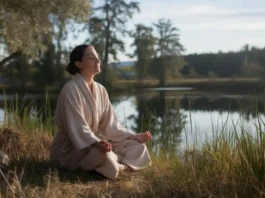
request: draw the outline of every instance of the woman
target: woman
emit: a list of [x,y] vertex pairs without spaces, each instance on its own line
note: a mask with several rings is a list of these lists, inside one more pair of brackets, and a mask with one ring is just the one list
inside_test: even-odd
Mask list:
[[55,164],[68,169],[73,170],[77,168],[81,168],[85,170],[94,170],[112,180],[118,177],[119,171],[126,169],[139,170],[151,166],[151,160],[147,149],[144,143],[151,139],[151,135],[149,131],[136,134],[124,128],[119,122],[115,115],[111,104],[109,100],[107,92],[103,86],[93,80],[94,76],[101,71],[98,55],[93,46],[89,45],[79,45],[70,53],[70,62],[66,70],[74,77],[63,87],[59,95],[55,115],[55,123],[58,127],[58,131],[53,140],[51,147],[51,159]]

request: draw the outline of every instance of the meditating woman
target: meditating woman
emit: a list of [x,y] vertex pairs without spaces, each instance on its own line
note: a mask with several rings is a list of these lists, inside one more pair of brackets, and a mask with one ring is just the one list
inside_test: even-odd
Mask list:
[[152,138],[149,131],[142,133],[135,133],[124,128],[120,123],[115,115],[106,90],[102,85],[94,81],[94,76],[101,71],[99,58],[97,53],[92,45],[79,45],[70,53],[70,62],[67,67],[67,71],[73,76],[71,80],[65,84],[59,95],[55,115],[55,123],[58,129],[51,146],[51,158],[52,162],[59,166],[72,170],[79,168],[86,170],[94,170],[107,178],[112,180],[118,177],[119,171],[129,169],[136,171],[151,166],[151,160],[145,143]]

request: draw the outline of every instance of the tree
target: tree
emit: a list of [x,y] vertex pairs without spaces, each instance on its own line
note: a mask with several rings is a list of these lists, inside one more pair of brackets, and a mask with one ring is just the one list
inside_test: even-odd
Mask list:
[[249,60],[247,56],[245,56],[242,62],[241,71],[241,75],[244,77],[260,77],[264,76],[264,73],[265,69],[258,63],[253,61],[249,61]]
[[191,78],[198,78],[199,76],[195,70],[194,68],[190,68],[188,76]]
[[48,46],[48,50],[41,56],[40,60],[35,63],[35,68],[36,66],[37,70],[34,76],[34,80],[37,85],[40,86],[53,85],[53,84],[56,80],[56,76],[58,77],[56,74],[55,63],[57,62],[56,57],[55,49],[55,45],[54,45],[49,37],[46,37],[44,41],[43,42]]
[[103,60],[102,67],[103,65],[102,76],[102,83],[106,85],[110,83],[108,79],[107,67],[109,60],[109,55],[112,55],[113,60],[117,60],[117,55],[118,51],[125,52],[124,43],[121,37],[125,36],[128,32],[126,29],[126,24],[128,20],[132,18],[134,13],[139,11],[139,2],[128,2],[128,3],[124,0],[104,0],[102,5],[94,8],[95,12],[93,17],[92,17],[90,26],[93,26],[90,31],[95,29],[95,26],[98,26],[98,28],[102,28],[102,34],[98,35],[100,38],[96,37],[96,34],[93,34],[94,36],[91,42],[97,43],[102,46],[102,39],[104,39],[104,50],[102,54]]
[[139,79],[144,79],[142,78],[146,77],[146,73],[147,69],[150,64],[155,53],[154,49],[155,39],[153,35],[152,36],[152,31],[153,31],[151,27],[148,27],[141,24],[137,24],[136,27],[135,31],[130,35],[134,38],[134,42],[131,46],[131,47],[135,46],[135,48],[134,53],[130,56],[133,57],[137,57],[136,68],[138,75]]
[[32,72],[31,69],[31,65],[30,65],[28,60],[26,56],[25,55],[21,55],[14,60],[14,64],[17,69],[17,76],[18,80],[23,84],[21,85],[25,88],[26,87],[28,82],[30,81]]
[[155,61],[153,65],[157,67],[158,71],[155,72],[159,73],[160,86],[165,86],[165,78],[167,73],[171,73],[177,75],[178,75],[179,71],[184,65],[184,60],[181,58],[181,54],[184,50],[183,46],[180,44],[179,39],[178,28],[174,27],[171,21],[163,19],[159,19],[158,21],[159,22],[154,24],[155,27],[157,31],[158,35],[156,38],[156,56],[158,57],[159,61]]
[[[6,52],[0,63],[2,67],[4,64],[20,54],[24,54],[34,58],[36,58],[48,48],[42,41],[42,35],[55,34],[54,25],[60,21],[66,27],[67,24],[80,23],[88,20],[88,16],[90,15],[90,5],[88,0],[55,0],[51,1],[47,0],[0,0],[0,43],[5,46]],[[63,31],[67,31],[65,27]]]
[[208,73],[208,77],[214,79],[219,77],[213,72],[213,71],[209,71]]

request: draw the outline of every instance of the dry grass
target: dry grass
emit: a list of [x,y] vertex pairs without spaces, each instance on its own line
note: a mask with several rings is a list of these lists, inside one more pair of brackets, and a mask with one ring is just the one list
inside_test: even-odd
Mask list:
[[144,172],[126,172],[122,173],[117,181],[113,182],[103,179],[98,174],[91,172],[85,172],[79,171],[71,172],[63,170],[58,170],[52,167],[49,162],[49,148],[52,137],[47,133],[22,133],[10,128],[3,128],[0,134],[0,149],[7,153],[11,159],[11,164],[8,170],[5,171],[5,176],[9,183],[2,181],[1,184],[1,190],[2,196],[13,196],[14,194],[19,197],[59,197],[139,197],[149,192],[148,194],[152,193],[150,184],[144,175],[151,170],[147,170]]
[[[117,181],[112,182],[104,179],[97,174],[92,172],[75,171],[71,172],[63,170],[58,170],[51,166],[49,162],[49,148],[52,137],[49,133],[45,132],[40,128],[32,128],[33,131],[26,133],[22,128],[20,132],[17,127],[11,128],[3,128],[0,134],[0,148],[9,154],[11,158],[11,164],[8,170],[4,171],[6,183],[0,175],[0,188],[2,197],[28,197],[26,198],[51,197],[118,197],[124,198],[135,197],[217,197],[264,197],[265,193],[265,135],[260,126],[257,126],[257,137],[252,137],[245,133],[239,137],[236,130],[232,134],[222,135],[199,148],[191,149],[177,155],[166,151],[161,152],[159,156],[152,155],[153,165],[152,167],[140,172],[125,172],[121,173]],[[259,124],[264,126],[263,121]]]
[[159,158],[152,156],[153,160],[153,167],[140,172],[122,172],[116,181],[109,181],[92,172],[87,172],[79,171],[71,172],[63,170],[57,170],[51,166],[48,159],[49,153],[49,146],[52,138],[48,134],[36,133],[23,134],[10,128],[3,128],[0,134],[0,149],[8,153],[11,158],[11,164],[5,175],[9,185],[3,181],[1,183],[1,192],[3,197],[25,197],[29,198],[44,197],[102,197],[119,197],[123,198],[130,197],[173,197],[173,195],[184,195],[185,193],[180,190],[175,188],[172,178],[175,178],[175,165],[174,160],[170,160]]

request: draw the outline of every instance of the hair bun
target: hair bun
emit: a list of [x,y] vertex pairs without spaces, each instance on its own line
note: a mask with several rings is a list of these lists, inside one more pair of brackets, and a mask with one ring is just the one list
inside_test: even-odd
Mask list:
[[67,66],[66,70],[72,75],[76,75],[74,74],[78,73],[78,69],[75,64],[74,62],[70,62]]

